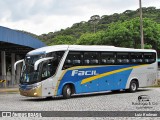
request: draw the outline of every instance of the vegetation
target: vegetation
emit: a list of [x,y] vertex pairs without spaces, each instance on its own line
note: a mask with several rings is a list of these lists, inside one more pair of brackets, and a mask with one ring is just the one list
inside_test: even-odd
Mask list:
[[[81,44],[98,45],[96,44],[102,45],[100,44],[107,45],[112,45],[121,47],[125,47],[140,48],[140,26],[139,13],[139,9],[138,9],[134,11],[130,10],[127,10],[124,12],[120,14],[114,13],[116,14],[110,15],[104,15],[100,17],[99,15],[95,15],[91,16],[90,20],[86,22],[84,21],[77,23],[73,24],[72,27],[55,32],[51,32],[47,34],[43,34],[39,36],[35,36],[44,42],[48,45],[65,44]],[[145,48],[154,48],[152,49],[160,50],[160,9],[156,9],[155,7],[149,7],[147,8],[143,8],[143,18],[144,34]],[[31,34],[34,36],[36,35]]]
[[[136,48],[140,48],[140,37],[139,18],[136,18],[122,22],[121,21],[109,24],[108,27],[108,29],[104,31],[100,31],[94,34],[90,33],[83,34],[77,41],[77,44],[95,44],[112,45],[122,47],[129,47]],[[144,31],[145,47],[148,48],[160,49],[160,24],[157,23],[150,19],[146,18],[144,18]]]

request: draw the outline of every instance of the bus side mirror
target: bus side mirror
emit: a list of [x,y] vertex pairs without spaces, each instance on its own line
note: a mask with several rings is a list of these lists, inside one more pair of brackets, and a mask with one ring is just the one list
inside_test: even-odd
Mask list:
[[19,61],[15,62],[14,66],[14,70],[16,70],[16,68],[17,64],[21,63],[22,61],[24,65],[24,59],[21,60],[17,60]]
[[41,62],[49,60],[55,58],[53,57],[46,57],[48,58],[43,58],[36,61],[34,65],[34,70],[37,70],[38,66]]

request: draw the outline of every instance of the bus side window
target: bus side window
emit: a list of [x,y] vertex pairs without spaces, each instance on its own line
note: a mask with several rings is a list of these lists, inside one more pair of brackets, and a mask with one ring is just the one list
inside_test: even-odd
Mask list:
[[54,59],[43,62],[42,72],[41,75],[41,79],[43,80],[48,78],[54,75],[55,74],[60,61],[64,53],[64,51],[58,51],[56,52],[51,52],[46,54],[46,57],[54,57],[52,58]]
[[160,70],[160,62],[158,58],[158,70]]
[[99,53],[97,52],[84,52],[84,65],[98,65],[99,63]]
[[130,63],[129,54],[130,53],[117,53],[117,63],[120,64],[126,64]]
[[[41,75],[42,79],[43,80],[53,75],[53,68],[52,64],[53,66],[52,62],[45,62],[43,63],[42,76]],[[51,61],[51,60],[50,59],[50,61]]]
[[152,63],[156,61],[155,53],[144,53],[144,62],[147,63]]
[[58,61],[59,61],[59,63],[62,58],[64,54],[64,51],[58,51],[56,52]]
[[75,66],[80,66],[82,63],[81,56],[81,52],[78,52],[73,51],[69,52],[66,59],[64,64],[63,69],[65,69]]
[[133,53],[131,53],[131,62],[132,64],[136,64],[139,63],[137,64],[143,63],[143,54],[141,53],[137,53],[139,52],[135,53],[137,52]]
[[55,64],[54,62],[54,67],[55,65],[58,66],[58,64],[62,58],[64,53],[64,51],[58,51],[56,52],[47,53],[46,57],[53,57],[53,59],[57,61],[54,61],[58,63]]
[[115,62],[115,54],[114,53],[102,52],[101,55],[101,64],[114,64]]
[[90,61],[91,60],[88,59],[84,60],[84,64],[87,65],[91,64],[90,63]]

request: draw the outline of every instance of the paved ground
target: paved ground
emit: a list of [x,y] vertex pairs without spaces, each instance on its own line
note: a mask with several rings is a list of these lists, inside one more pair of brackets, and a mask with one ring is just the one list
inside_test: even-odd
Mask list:
[[19,89],[17,88],[0,88],[0,94],[4,93],[8,93],[19,92]]
[[[8,93],[0,92],[0,111],[160,111],[160,88],[144,88],[139,90],[135,93],[128,93],[124,91],[118,92],[119,93],[108,92],[96,94],[88,95],[80,95],[74,96],[70,99],[64,100],[64,99],[60,97],[51,99],[39,98],[33,98],[21,96],[17,93]],[[141,95],[146,95],[150,98],[149,100],[151,104],[147,105],[135,105],[138,101],[138,96],[140,96]]]

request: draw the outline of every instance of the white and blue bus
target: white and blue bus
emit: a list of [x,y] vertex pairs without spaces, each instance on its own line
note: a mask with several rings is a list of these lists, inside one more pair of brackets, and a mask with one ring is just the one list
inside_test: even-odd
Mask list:
[[111,46],[96,46],[74,45],[56,45],[54,46],[50,46],[37,49],[27,53],[25,59],[17,61],[15,64],[15,70],[16,68],[16,64],[23,62],[23,65],[20,80],[20,94],[24,96],[37,97],[44,97],[59,96],[63,95],[64,98],[70,98],[72,94],[78,94],[96,92],[104,91],[108,91],[127,90],[131,92],[135,92],[140,87],[144,87],[153,85],[156,81],[157,77],[157,54],[155,50],[141,49],[123,48]]

